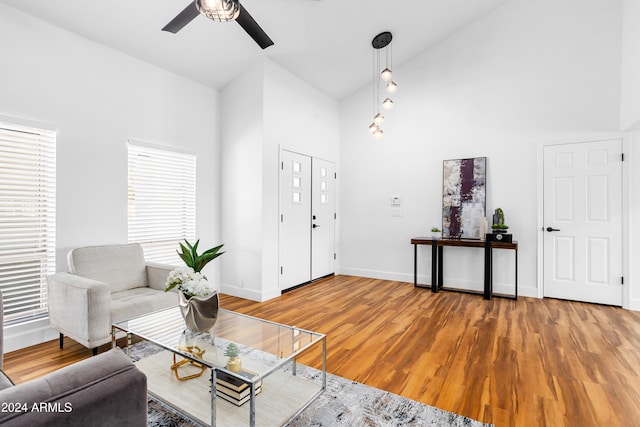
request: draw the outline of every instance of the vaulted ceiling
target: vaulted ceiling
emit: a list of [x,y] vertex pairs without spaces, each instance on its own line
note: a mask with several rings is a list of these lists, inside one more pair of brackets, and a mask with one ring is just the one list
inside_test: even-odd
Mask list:
[[393,33],[393,63],[397,66],[507,2],[503,0],[242,0],[242,4],[276,44],[262,51],[236,22],[220,23],[199,16],[177,34],[164,32],[160,29],[189,4],[191,0],[108,0],[0,0],[0,2],[86,38],[216,89],[221,89],[261,56],[265,56],[333,98],[340,100],[371,81],[372,48],[371,41],[376,34],[386,30]]

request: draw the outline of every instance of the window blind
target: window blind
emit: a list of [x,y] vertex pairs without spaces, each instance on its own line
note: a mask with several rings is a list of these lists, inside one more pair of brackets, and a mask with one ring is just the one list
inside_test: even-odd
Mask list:
[[151,147],[129,142],[128,147],[128,241],[142,244],[147,260],[175,265],[183,264],[176,252],[180,241],[187,239],[192,242],[195,238],[195,189],[196,159],[195,155]]
[[55,155],[56,135],[55,131],[41,129],[20,125],[0,122],[0,288],[3,294],[5,324],[24,322],[47,314],[47,293],[46,276],[55,273],[55,216],[56,170]]

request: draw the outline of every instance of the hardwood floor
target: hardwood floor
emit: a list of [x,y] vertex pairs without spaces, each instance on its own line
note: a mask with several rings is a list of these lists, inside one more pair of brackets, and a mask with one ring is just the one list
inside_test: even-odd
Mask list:
[[[327,368],[329,372],[407,397],[434,406],[499,426],[637,426],[640,419],[640,313],[613,307],[546,299],[521,298],[517,301],[503,299],[483,300],[481,296],[449,292],[433,294],[427,289],[414,288],[412,284],[347,276],[336,276],[302,287],[271,301],[260,303],[223,295],[220,303],[224,308],[327,334]],[[92,352],[66,338],[64,350],[59,350],[57,340],[5,355],[5,372],[18,383],[90,356]]]

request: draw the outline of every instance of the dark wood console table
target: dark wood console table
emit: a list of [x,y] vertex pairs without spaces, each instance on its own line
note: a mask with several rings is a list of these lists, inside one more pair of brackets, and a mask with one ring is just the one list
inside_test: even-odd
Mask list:
[[[484,289],[483,293],[485,299],[490,299],[494,296],[499,297],[503,297],[517,300],[518,292],[518,242],[500,242],[484,240],[462,239],[439,239],[427,237],[416,237],[411,239],[411,242],[414,246],[414,287],[428,287],[417,284],[417,249],[418,245],[427,245],[431,246],[432,269],[431,274],[431,288],[432,292],[437,292],[441,289],[445,289],[443,286],[443,263],[444,253],[443,248],[446,246],[469,247],[484,248]],[[514,295],[502,295],[493,293],[493,260],[492,253],[493,249],[510,249],[515,251],[515,291]]]

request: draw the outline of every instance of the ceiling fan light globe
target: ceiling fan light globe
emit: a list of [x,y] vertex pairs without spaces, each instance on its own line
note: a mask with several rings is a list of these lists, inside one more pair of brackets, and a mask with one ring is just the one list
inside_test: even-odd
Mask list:
[[220,22],[226,22],[234,20],[239,16],[240,10],[238,0],[196,0],[196,7],[201,14],[212,20]]

